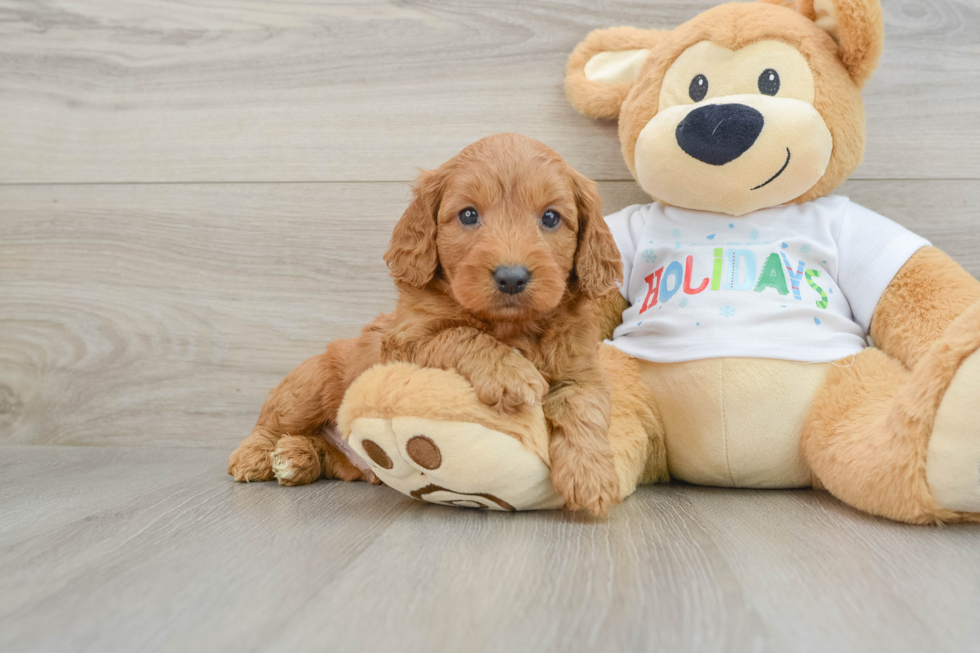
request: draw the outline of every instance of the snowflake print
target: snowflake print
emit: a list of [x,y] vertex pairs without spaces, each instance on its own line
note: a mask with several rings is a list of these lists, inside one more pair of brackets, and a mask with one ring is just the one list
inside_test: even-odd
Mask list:
[[800,252],[804,254],[808,253],[811,249],[809,245],[808,245],[803,244],[800,248]]
[[728,226],[730,229],[734,229],[734,225],[735,226],[733,223],[729,223]]
[[673,229],[672,233],[672,237],[677,238],[681,236],[681,230],[679,229]]
[[686,298],[682,298],[678,305],[682,308],[686,307],[688,303],[688,299],[685,297]]
[[645,262],[653,264],[657,259],[656,255],[652,249],[646,249],[643,253],[643,258]]
[[759,231],[756,229],[752,229],[749,234],[751,239],[756,241],[759,237]]
[[720,314],[724,317],[731,317],[735,315],[735,308],[728,305],[721,309]]

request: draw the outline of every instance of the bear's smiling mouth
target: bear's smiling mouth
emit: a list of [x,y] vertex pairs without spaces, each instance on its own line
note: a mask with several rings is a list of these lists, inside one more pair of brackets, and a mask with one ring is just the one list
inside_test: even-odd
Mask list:
[[750,189],[751,190],[756,190],[763,187],[767,185],[773,181],[782,174],[787,167],[790,161],[791,155],[789,147],[786,148],[787,154],[786,160],[782,167],[771,177],[766,181],[759,185]]

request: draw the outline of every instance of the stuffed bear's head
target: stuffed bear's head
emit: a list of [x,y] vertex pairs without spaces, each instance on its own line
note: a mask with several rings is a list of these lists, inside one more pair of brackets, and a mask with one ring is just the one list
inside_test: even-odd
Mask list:
[[876,67],[883,45],[883,25],[879,0],[797,0],[794,7],[767,0],[717,6],[673,30],[646,30],[624,27],[593,31],[575,50],[569,60],[566,83],[569,100],[580,112],[595,118],[619,119],[620,140],[626,163],[641,187],[655,199],[674,206],[738,215],[780,204],[806,201],[828,194],[854,171],[863,157],[865,125],[860,89]]

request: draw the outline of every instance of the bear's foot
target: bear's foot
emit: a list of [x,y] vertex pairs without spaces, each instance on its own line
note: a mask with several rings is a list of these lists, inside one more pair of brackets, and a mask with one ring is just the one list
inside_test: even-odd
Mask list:
[[980,350],[970,356],[961,364],[944,395],[936,415],[929,442],[926,463],[927,482],[936,502],[945,509],[963,512],[980,513]]
[[475,423],[447,421],[414,417],[360,417],[351,422],[348,443],[355,452],[369,462],[372,471],[387,485],[411,497],[436,504],[503,511],[562,508],[563,498],[554,490],[549,469],[542,459],[511,436]]

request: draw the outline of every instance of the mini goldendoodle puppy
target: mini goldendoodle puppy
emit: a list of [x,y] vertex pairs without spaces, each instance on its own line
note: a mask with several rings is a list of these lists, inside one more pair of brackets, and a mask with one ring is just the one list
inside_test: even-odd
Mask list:
[[541,403],[550,428],[550,455],[554,485],[570,509],[602,514],[620,500],[619,483],[607,434],[610,421],[610,386],[596,352],[603,331],[598,304],[617,300],[623,265],[604,220],[596,186],[540,142],[514,134],[501,134],[478,141],[435,170],[423,172],[415,188],[414,200],[397,224],[385,258],[400,293],[395,312],[376,318],[357,338],[332,342],[325,353],[310,359],[291,372],[267,399],[252,434],[230,455],[229,472],[239,481],[279,480],[282,485],[307,484],[322,476],[347,480],[375,480],[369,470],[357,468],[340,450],[345,446],[333,429],[346,389],[362,372],[379,363],[403,362],[456,371],[468,379],[483,402],[507,414],[529,403]]

